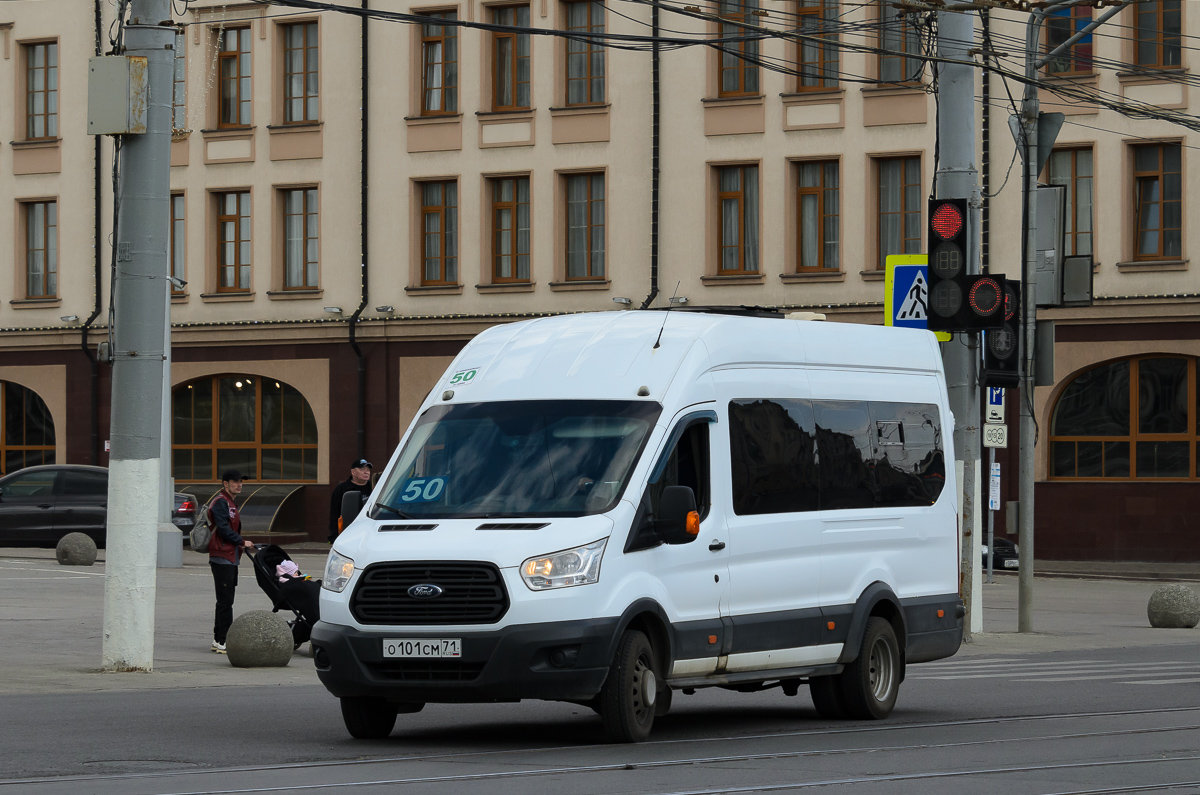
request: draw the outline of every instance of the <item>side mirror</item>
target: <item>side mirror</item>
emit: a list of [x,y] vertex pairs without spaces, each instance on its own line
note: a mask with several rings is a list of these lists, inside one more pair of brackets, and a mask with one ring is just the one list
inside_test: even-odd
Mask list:
[[695,540],[699,532],[699,515],[697,511],[695,494],[689,486],[669,486],[664,489],[660,501],[659,514],[655,523],[666,544],[685,544]]
[[361,491],[353,490],[345,493],[342,499],[338,533],[341,533],[344,529],[350,525],[359,514],[366,500],[366,496]]

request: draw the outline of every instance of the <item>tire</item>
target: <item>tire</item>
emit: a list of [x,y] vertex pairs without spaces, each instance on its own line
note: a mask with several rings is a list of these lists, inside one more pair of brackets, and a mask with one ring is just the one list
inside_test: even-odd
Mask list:
[[654,711],[655,717],[660,717],[666,715],[669,711],[671,707],[673,699],[673,692],[670,687],[660,682],[654,707]]
[[892,625],[884,618],[873,616],[868,620],[861,647],[855,661],[847,665],[840,677],[842,694],[848,717],[862,720],[886,718],[893,711],[902,674],[899,648]]
[[827,720],[840,720],[846,718],[846,708],[841,689],[843,685],[839,675],[829,676],[812,677],[809,681],[810,694],[819,716]]
[[624,743],[641,742],[648,738],[655,716],[658,687],[658,677],[655,671],[654,654],[648,638],[641,631],[627,631],[621,637],[605,683],[598,698],[601,716],[607,738],[612,742]]
[[357,739],[382,739],[389,736],[396,722],[397,708],[381,698],[357,697],[357,698],[340,698],[342,715],[346,727],[351,736]]

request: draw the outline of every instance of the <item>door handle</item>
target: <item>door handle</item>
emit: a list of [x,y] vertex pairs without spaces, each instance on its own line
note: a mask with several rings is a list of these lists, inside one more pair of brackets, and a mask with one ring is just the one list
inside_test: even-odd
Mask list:
[[721,541],[714,539],[709,546],[709,550],[714,552],[723,550],[726,545],[723,541]]

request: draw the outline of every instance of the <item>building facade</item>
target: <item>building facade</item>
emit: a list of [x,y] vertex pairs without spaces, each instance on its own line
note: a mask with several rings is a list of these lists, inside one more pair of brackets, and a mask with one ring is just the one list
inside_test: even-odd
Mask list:
[[[662,48],[655,68],[651,6],[556,0],[440,3],[372,0],[376,18],[238,0],[189,3],[178,17],[171,168],[174,475],[178,486],[204,492],[227,465],[245,469],[259,483],[296,487],[303,515],[277,532],[323,539],[330,491],[361,452],[381,467],[439,373],[468,339],[491,324],[547,314],[672,304],[772,306],[816,310],[839,322],[882,323],[885,255],[923,252],[925,206],[936,168],[937,101],[926,62],[932,31],[927,15],[901,15],[892,4],[759,0],[661,11]],[[1092,307],[1042,310],[1056,324],[1055,385],[1037,389],[1039,557],[1143,560],[1200,558],[1188,505],[1198,488],[1200,292],[1189,273],[1187,201],[1197,134],[1168,120],[1127,118],[1113,104],[1187,111],[1190,21],[1176,0],[1131,7],[1046,66],[1042,109],[1068,115],[1042,180],[1068,186],[1068,253],[1094,256],[1096,301]],[[110,265],[113,260],[113,143],[86,135],[87,59],[112,47],[111,5],[19,0],[0,7],[0,107],[12,108],[11,140],[0,148],[0,256],[0,282],[13,288],[0,310],[0,391],[4,472],[44,460],[106,464],[109,371],[93,354],[107,334]],[[988,176],[986,258],[992,271],[1020,276],[1021,196],[1003,70],[1022,73],[1023,17],[994,12],[988,28],[992,70],[979,76],[979,170]],[[1044,38],[1059,42],[1090,21],[1090,8],[1051,19]],[[1014,448],[1000,453],[1007,499],[1016,499]],[[621,36],[607,47],[549,31]],[[746,24],[801,36],[748,38]],[[415,24],[385,16],[411,13],[426,18]],[[679,46],[725,37],[722,47]]]

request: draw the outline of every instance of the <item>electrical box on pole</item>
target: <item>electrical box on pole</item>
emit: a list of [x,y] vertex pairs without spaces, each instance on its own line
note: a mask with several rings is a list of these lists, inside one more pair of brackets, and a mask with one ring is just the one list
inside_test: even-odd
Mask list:
[[985,332],[984,353],[984,385],[990,387],[1019,387],[1020,373],[1020,298],[1022,282],[1013,280],[1006,280],[1005,290],[1004,322],[1001,328]]
[[934,331],[967,332],[1001,327],[1003,320],[1003,276],[967,275],[967,245],[970,237],[968,203],[966,198],[932,199],[928,206],[928,256],[929,298],[928,329]]
[[1093,301],[1094,264],[1092,255],[1084,256],[1069,256],[1063,258],[1062,281],[1063,287],[1062,306],[1091,306]]
[[1051,307],[1061,305],[1063,288],[1062,270],[1061,266],[1065,245],[1066,187],[1059,185],[1039,185],[1037,189],[1036,248],[1036,281],[1037,307]]
[[92,135],[146,134],[147,130],[148,88],[147,58],[143,56],[112,55],[89,58],[88,93],[88,112],[87,133]]

